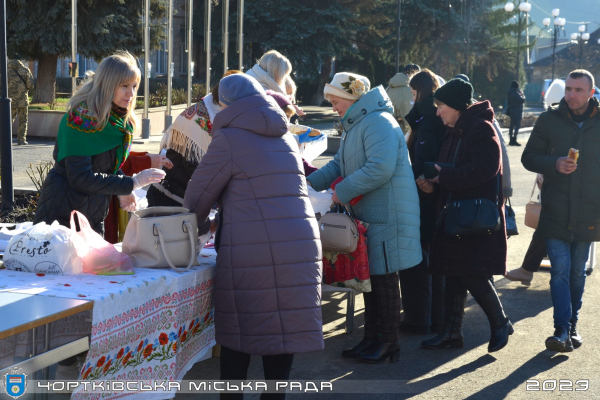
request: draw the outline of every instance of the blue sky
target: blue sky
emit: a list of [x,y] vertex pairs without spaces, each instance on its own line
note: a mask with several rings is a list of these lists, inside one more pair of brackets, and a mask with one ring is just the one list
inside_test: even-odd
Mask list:
[[574,32],[577,32],[578,23],[583,22],[589,22],[588,31],[591,32],[600,28],[600,0],[528,0],[533,5],[530,14],[532,19],[538,26],[542,27],[542,20],[546,17],[550,17],[551,10],[554,8],[560,8],[560,16],[567,20],[565,27],[567,36]]

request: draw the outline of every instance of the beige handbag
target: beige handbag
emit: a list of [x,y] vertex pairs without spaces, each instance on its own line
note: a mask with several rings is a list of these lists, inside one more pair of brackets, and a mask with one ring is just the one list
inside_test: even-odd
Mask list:
[[194,265],[198,265],[196,247],[198,240],[197,217],[186,208],[180,207],[151,207],[133,213],[127,226],[122,245],[122,251],[130,256],[134,268],[151,268],[170,267],[179,272],[184,272],[188,270]]
[[319,227],[322,246],[323,251],[330,251],[344,253],[351,253],[355,251],[357,247],[359,236],[357,224],[346,205],[343,206],[336,203],[326,214],[322,215],[319,221]]
[[537,184],[537,178],[528,203],[526,206],[525,215],[525,222],[524,220],[525,225],[536,230],[538,225],[540,217],[541,209],[541,202],[532,200],[534,195]]

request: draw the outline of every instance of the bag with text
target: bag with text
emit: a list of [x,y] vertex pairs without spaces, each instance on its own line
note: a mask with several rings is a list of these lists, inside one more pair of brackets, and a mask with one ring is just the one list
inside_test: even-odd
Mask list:
[[4,255],[4,265],[10,270],[52,275],[64,275],[83,274],[82,258],[78,255],[74,241],[79,244],[82,240],[78,237],[74,237],[71,230],[55,221],[51,225],[41,222],[14,236],[10,241]]

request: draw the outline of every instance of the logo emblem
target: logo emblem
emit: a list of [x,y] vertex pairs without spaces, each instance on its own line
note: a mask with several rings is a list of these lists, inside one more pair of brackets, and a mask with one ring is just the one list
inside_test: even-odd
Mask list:
[[5,393],[15,399],[20,397],[25,394],[27,390],[27,386],[26,382],[27,376],[20,368],[12,368],[10,373],[5,374],[4,387]]

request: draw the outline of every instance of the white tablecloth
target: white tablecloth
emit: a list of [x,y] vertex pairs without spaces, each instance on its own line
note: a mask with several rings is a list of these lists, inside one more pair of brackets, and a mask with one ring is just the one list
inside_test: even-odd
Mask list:
[[[23,272],[0,270],[0,291],[94,300],[91,324],[83,315],[77,315],[51,325],[51,349],[91,332],[91,342],[85,365],[80,374],[80,380],[123,380],[148,381],[181,380],[187,371],[214,345],[213,300],[213,282],[216,266],[216,253],[212,250],[204,250],[200,259],[202,265],[182,274],[168,269],[136,269],[136,275],[104,276],[87,275],[65,276],[48,276]],[[0,362],[5,362],[15,356],[27,356],[30,347],[27,343],[28,333],[0,341]],[[92,400],[117,398],[164,399],[174,397],[168,393],[134,393],[96,394],[75,392],[71,398]]]

